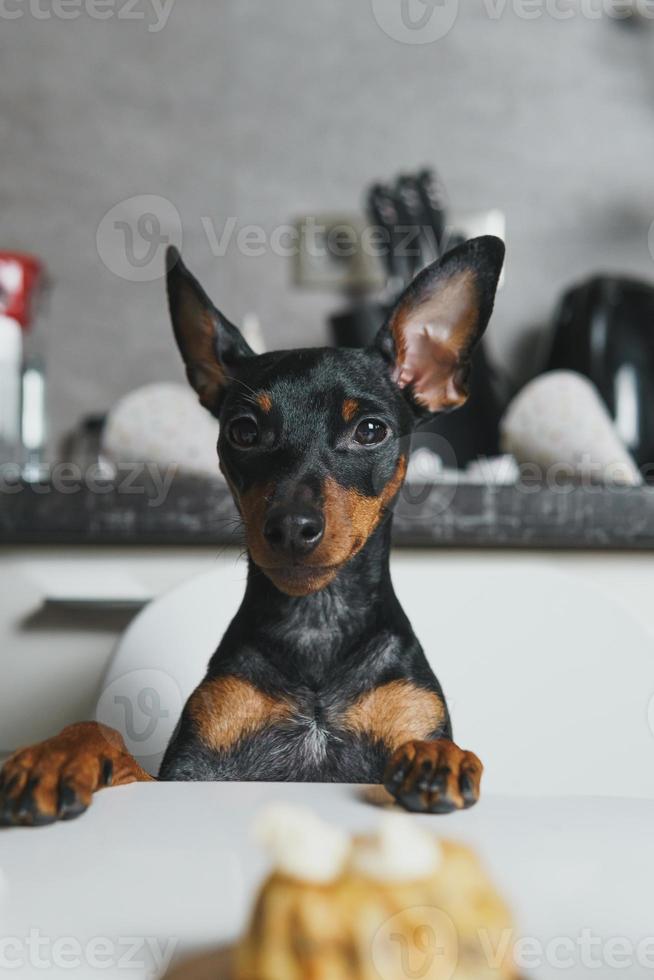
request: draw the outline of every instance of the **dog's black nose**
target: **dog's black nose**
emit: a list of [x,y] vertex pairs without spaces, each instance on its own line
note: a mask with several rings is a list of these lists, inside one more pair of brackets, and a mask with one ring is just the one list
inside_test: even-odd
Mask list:
[[289,507],[278,505],[271,510],[265,522],[264,529],[264,535],[271,548],[276,552],[297,556],[305,556],[316,548],[323,536],[324,530],[324,521],[322,516],[318,511],[311,509],[298,510],[297,506]]

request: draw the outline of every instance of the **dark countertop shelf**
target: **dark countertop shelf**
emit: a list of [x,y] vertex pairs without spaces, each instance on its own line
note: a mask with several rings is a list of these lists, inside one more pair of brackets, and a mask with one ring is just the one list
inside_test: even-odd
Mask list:
[[[436,484],[404,487],[395,508],[394,539],[397,546],[422,547],[561,548],[654,550],[654,487],[630,488],[572,486],[553,488],[540,485],[498,486]],[[240,539],[236,511],[226,486],[221,480],[177,475],[164,494],[149,482],[105,482],[94,487],[58,488],[47,482],[36,485],[4,483],[0,492],[0,545],[26,544],[239,545]]]

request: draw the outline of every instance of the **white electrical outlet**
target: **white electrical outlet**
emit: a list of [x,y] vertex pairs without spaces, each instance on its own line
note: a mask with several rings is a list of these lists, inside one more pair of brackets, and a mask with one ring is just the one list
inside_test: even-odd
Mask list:
[[349,292],[363,291],[382,287],[386,281],[379,258],[366,243],[368,225],[363,216],[353,213],[325,213],[316,215],[305,215],[295,220],[296,237],[298,247],[295,253],[294,274],[294,285],[305,288]]

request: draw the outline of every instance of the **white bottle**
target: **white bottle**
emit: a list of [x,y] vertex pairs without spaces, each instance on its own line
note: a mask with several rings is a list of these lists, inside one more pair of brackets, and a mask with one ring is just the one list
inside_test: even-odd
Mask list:
[[0,314],[0,464],[19,462],[21,454],[21,383],[23,352],[22,331],[18,322],[13,318]]

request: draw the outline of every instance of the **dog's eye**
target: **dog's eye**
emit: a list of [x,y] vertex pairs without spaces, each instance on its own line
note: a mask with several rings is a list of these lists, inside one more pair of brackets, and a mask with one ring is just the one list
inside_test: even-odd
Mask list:
[[247,449],[254,447],[259,442],[259,432],[257,424],[254,419],[247,417],[235,419],[229,424],[227,432],[228,438],[231,443],[238,448]]
[[376,445],[382,442],[386,438],[388,431],[388,427],[382,421],[371,418],[361,420],[354,433],[354,440],[361,445],[367,446]]

